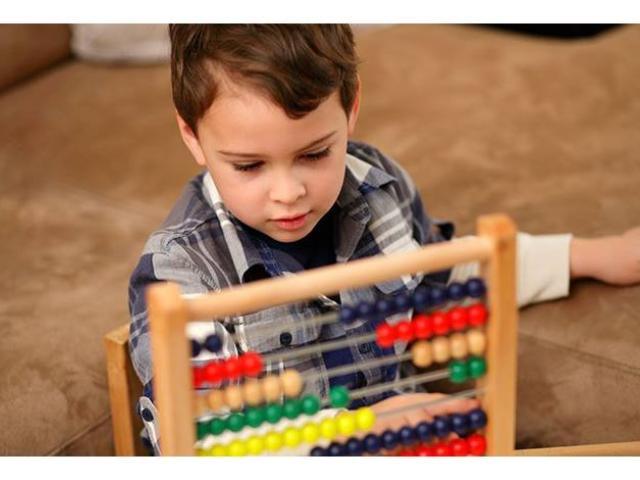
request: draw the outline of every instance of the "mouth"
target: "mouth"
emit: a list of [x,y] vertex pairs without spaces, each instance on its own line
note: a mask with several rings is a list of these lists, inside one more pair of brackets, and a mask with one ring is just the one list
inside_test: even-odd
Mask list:
[[305,225],[309,212],[303,214],[287,217],[278,218],[273,220],[279,227],[285,230],[296,230],[300,228]]

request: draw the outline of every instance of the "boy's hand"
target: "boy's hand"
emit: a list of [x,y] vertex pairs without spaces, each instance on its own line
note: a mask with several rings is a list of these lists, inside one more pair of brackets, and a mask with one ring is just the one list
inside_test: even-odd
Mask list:
[[571,278],[590,277],[615,285],[631,285],[640,282],[640,227],[635,227],[621,235],[587,239],[573,238],[571,245]]
[[[453,413],[464,413],[480,406],[479,401],[475,399],[454,399],[450,401],[431,406],[423,406],[428,402],[439,400],[447,396],[439,393],[412,393],[410,394],[403,394],[388,398],[371,406],[372,410],[376,413],[377,419],[371,431],[373,433],[379,434],[388,429],[397,430],[406,425],[414,426],[423,421],[431,421],[435,415],[445,415]],[[411,405],[420,405],[397,415],[379,417],[384,412],[408,406]]]

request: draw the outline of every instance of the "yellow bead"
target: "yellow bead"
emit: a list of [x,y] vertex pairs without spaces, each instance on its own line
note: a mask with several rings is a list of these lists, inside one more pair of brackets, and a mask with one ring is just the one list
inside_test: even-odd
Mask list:
[[230,456],[245,456],[247,452],[247,450],[244,442],[240,440],[236,440],[232,442],[231,442],[228,447],[228,452]]
[[196,451],[196,455],[199,456],[206,456],[208,455],[208,451],[204,449],[200,448],[197,448]]
[[246,440],[247,453],[250,455],[258,455],[263,452],[265,447],[265,443],[263,438],[259,436],[252,436]]
[[319,439],[320,435],[320,431],[318,425],[314,423],[306,423],[302,429],[302,437],[306,443],[315,443]]
[[280,379],[278,376],[268,376],[262,379],[262,389],[264,396],[265,402],[274,402],[279,401],[282,391]]
[[466,357],[468,353],[468,347],[466,335],[459,333],[455,333],[449,337],[450,343],[450,352],[452,357],[456,359],[462,359]]
[[331,418],[327,418],[321,422],[319,427],[321,436],[327,439],[333,439],[337,434],[337,426],[335,420]]
[[283,436],[283,443],[288,447],[293,448],[299,445],[302,440],[301,433],[299,429],[293,427],[289,427],[284,431]]
[[264,395],[262,390],[261,383],[258,379],[254,378],[247,378],[243,385],[243,392],[245,403],[250,406],[257,406],[262,404],[264,400]]
[[283,442],[281,434],[278,432],[269,432],[265,437],[265,446],[268,451],[274,452],[279,450],[282,448]]
[[432,352],[434,361],[438,363],[444,363],[448,361],[450,357],[450,353],[449,342],[447,338],[443,337],[437,337],[432,342]]
[[210,454],[213,456],[226,456],[227,454],[227,450],[225,446],[221,445],[217,444],[219,445],[215,445],[210,448]]
[[472,329],[467,332],[467,340],[470,354],[481,356],[485,352],[486,346],[486,338],[485,334],[481,331],[476,329]]
[[425,368],[429,366],[433,362],[432,355],[432,351],[431,344],[427,341],[418,341],[413,345],[411,349],[412,361],[414,365],[421,368]]
[[336,416],[337,429],[339,433],[346,436],[351,435],[355,432],[356,428],[356,422],[354,414],[350,412],[342,412]]
[[286,396],[289,398],[294,398],[299,396],[302,391],[303,385],[303,381],[302,377],[298,371],[294,370],[285,370],[280,376],[281,383],[284,394]]
[[207,402],[210,409],[214,412],[217,412],[225,406],[223,392],[219,390],[211,390],[207,395]]
[[241,386],[237,385],[230,385],[225,388],[224,393],[224,397],[226,405],[233,411],[238,411],[242,409],[244,405],[243,392]]
[[362,407],[357,409],[355,414],[356,418],[356,422],[357,426],[360,431],[369,431],[373,426],[376,420],[376,416],[373,410],[369,407]]

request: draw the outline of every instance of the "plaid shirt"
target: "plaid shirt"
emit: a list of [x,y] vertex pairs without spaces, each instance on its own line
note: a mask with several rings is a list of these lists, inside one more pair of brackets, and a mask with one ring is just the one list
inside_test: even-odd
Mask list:
[[[190,181],[162,226],[149,237],[140,260],[131,277],[129,289],[130,325],[130,352],[134,367],[145,388],[138,407],[147,431],[143,435],[158,454],[159,434],[155,408],[152,402],[152,367],[148,321],[144,295],[145,288],[152,282],[171,281],[180,284],[184,296],[194,296],[263,278],[294,274],[303,269],[294,257],[275,256],[268,245],[251,237],[248,231],[226,208],[209,174],[202,173]],[[337,200],[337,230],[334,234],[335,258],[340,263],[373,256],[417,249],[420,245],[452,239],[453,224],[430,219],[409,176],[399,165],[376,149],[364,143],[348,142],[344,184]],[[214,331],[223,339],[223,348],[218,357],[234,355],[250,350],[264,353],[294,348],[313,342],[328,341],[372,332],[380,319],[360,320],[350,325],[337,323],[321,326],[297,326],[300,320],[339,309],[339,304],[331,298],[322,296],[303,303],[283,305],[247,315],[225,318],[220,322],[194,322],[188,326],[188,335],[201,340]],[[412,291],[421,283],[447,283],[449,271],[426,275],[409,275],[374,284],[369,287],[339,292],[340,304],[351,305]],[[327,358],[320,353],[266,365],[266,372],[292,368],[302,372],[320,372],[315,381],[306,383],[304,392],[326,397],[329,389],[337,380],[327,376]],[[391,381],[399,375],[396,367],[383,366],[360,370],[348,380],[350,389]],[[348,346],[339,358],[356,363],[392,352],[372,342]],[[386,397],[390,393],[365,397],[351,407],[374,403]],[[391,323],[411,315],[409,310],[386,319]],[[208,353],[201,353],[198,359],[216,358]],[[400,353],[406,346],[399,343],[395,348]]]

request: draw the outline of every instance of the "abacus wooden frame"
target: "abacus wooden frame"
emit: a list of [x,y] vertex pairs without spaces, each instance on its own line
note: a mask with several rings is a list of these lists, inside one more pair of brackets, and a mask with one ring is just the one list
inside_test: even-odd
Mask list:
[[185,331],[187,322],[250,312],[286,303],[304,300],[321,294],[330,295],[343,289],[356,288],[408,274],[444,270],[457,264],[478,261],[482,266],[482,274],[487,282],[490,317],[487,326],[487,375],[478,383],[486,390],[480,401],[489,419],[486,429],[487,453],[491,455],[513,454],[515,442],[515,413],[517,345],[517,311],[515,283],[515,225],[506,215],[494,214],[478,218],[476,236],[425,246],[417,250],[370,258],[310,270],[294,276],[259,281],[189,299],[182,298],[178,285],[170,282],[154,284],[147,291],[154,374],[154,391],[158,409],[163,455],[194,455],[195,437],[189,347]]

